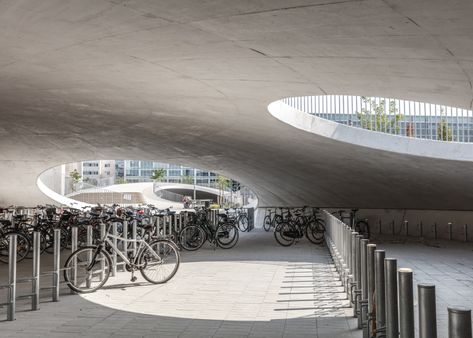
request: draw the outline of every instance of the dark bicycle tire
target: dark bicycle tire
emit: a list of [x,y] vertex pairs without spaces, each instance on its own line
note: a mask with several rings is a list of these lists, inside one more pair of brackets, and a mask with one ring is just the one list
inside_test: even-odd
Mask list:
[[[178,239],[180,244],[182,248],[188,251],[195,251],[201,248],[205,242],[207,238],[205,233],[203,229],[196,225],[188,225],[182,229],[179,233],[179,237]],[[192,242],[188,241],[190,240],[187,236],[188,231],[193,231],[192,238]]]
[[290,223],[284,222],[276,226],[274,233],[275,238],[278,244],[285,247],[291,246],[295,242],[295,238],[285,236],[284,233],[286,231],[295,231],[293,226]]
[[[160,256],[161,261],[157,264],[155,266],[163,267],[165,259],[161,256],[167,255],[166,256],[174,257],[175,261],[175,265],[170,272],[166,274],[164,278],[158,279],[152,278],[150,270],[151,264],[149,258],[152,258],[152,256],[149,252],[150,249],[146,246],[141,252],[138,260],[140,267],[141,265],[140,271],[141,275],[149,282],[153,284],[160,284],[165,283],[175,276],[178,270],[180,263],[180,255],[178,247],[172,241],[163,239],[159,239],[149,243],[150,248],[159,256]],[[155,252],[157,248],[159,252]]]
[[316,221],[313,220],[308,224],[305,230],[305,235],[306,237],[311,243],[316,244],[321,244],[324,242],[325,238],[325,227],[322,221],[318,219],[314,220]]
[[[239,237],[239,233],[238,228],[234,225],[230,223],[225,223],[220,225],[219,225],[216,230],[215,236],[216,240],[218,246],[224,249],[229,249],[233,247],[237,244]],[[219,235],[221,234],[225,234],[230,232],[232,229],[234,232],[233,239],[232,237],[228,243],[223,242],[222,238],[224,238]]]
[[369,225],[366,221],[362,220],[360,220],[356,222],[355,227],[355,231],[359,233],[359,234],[363,236],[363,238],[368,239],[370,238],[370,230]]
[[[99,246],[85,246],[75,251],[69,256],[64,265],[64,279],[68,287],[72,290],[78,293],[90,293],[95,291],[101,288],[107,281],[110,275],[111,271],[112,261],[110,256],[108,252],[104,249],[97,253]],[[101,254],[108,265],[108,269],[104,269],[104,278],[99,282],[97,286],[93,287],[82,288],[78,285],[74,285],[74,281],[71,280],[70,272],[71,268],[71,263],[75,256],[76,260],[80,254],[88,251],[93,251],[90,253],[94,256],[93,259],[96,259],[96,255]],[[94,264],[94,266],[99,263],[100,260],[97,260]]]
[[263,222],[263,228],[266,232],[270,231],[271,227],[271,217],[268,215],[266,215]]
[[19,262],[26,258],[30,249],[31,245],[30,241],[28,237],[22,233],[17,231],[10,231],[3,234],[0,240],[0,261],[4,263],[9,263],[9,240],[8,235],[15,234],[17,235],[17,262]]
[[249,225],[249,223],[248,216],[245,214],[241,215],[240,215],[237,220],[238,228],[240,231],[244,232],[248,231]]

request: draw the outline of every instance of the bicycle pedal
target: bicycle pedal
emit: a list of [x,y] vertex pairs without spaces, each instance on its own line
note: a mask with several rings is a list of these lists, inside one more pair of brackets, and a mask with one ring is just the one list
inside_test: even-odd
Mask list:
[[133,276],[130,281],[133,282],[135,282],[137,279],[137,277],[135,276]]

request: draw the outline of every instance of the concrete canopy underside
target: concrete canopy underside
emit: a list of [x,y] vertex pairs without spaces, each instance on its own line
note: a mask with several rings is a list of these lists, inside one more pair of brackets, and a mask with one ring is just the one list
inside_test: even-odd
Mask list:
[[347,1],[271,0],[249,1],[67,0],[0,0],[0,205],[43,203],[45,198],[36,187],[36,178],[43,170],[62,163],[92,159],[148,159],[193,166],[223,173],[246,184],[258,194],[260,205],[311,205],[331,207],[446,209],[471,210],[473,193],[472,163],[425,158],[368,149],[303,132],[273,118],[267,111],[268,103],[287,96],[338,94],[384,96],[471,108],[473,67],[473,3],[467,0],[449,1]]

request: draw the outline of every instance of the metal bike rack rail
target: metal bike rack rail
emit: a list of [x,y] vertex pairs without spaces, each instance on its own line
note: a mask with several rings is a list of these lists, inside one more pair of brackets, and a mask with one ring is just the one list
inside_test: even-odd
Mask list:
[[[363,338],[415,338],[415,333],[413,283],[413,273],[412,269],[402,268],[398,269],[396,258],[386,258],[385,250],[376,250],[376,245],[370,244],[346,224],[329,213],[324,211],[326,223],[326,243],[349,299],[353,306],[354,314],[358,321],[358,328],[363,330]],[[437,326],[435,294],[435,286],[430,284],[418,284],[419,306],[419,338],[437,338]],[[448,308],[448,338],[472,338],[471,310],[462,308]],[[409,224],[406,222],[406,232]]]
[[[52,300],[55,302],[59,301],[60,271],[65,269],[60,269],[60,229],[54,229],[54,251],[53,255],[54,267],[53,271],[41,273],[40,262],[41,247],[40,238],[40,233],[36,231],[33,234],[33,259],[32,276],[18,279],[17,276],[17,235],[13,234],[9,235],[9,261],[8,284],[0,286],[0,289],[8,289],[7,302],[0,304],[7,306],[7,321],[14,321],[16,317],[16,301],[24,299],[31,299],[31,310],[35,311],[39,310],[40,296],[40,291],[48,290],[52,290]],[[17,295],[17,285],[24,283],[31,283],[31,293]],[[48,275],[52,275],[52,286],[40,288],[40,278]]]

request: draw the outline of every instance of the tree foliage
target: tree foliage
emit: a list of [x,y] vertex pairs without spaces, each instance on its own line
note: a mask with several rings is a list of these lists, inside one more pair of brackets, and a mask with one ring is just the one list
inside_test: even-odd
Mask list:
[[163,179],[165,177],[166,173],[165,169],[161,168],[159,169],[157,169],[153,170],[151,177],[151,179],[156,180],[154,181],[159,181]]
[[82,177],[80,173],[75,169],[69,173],[69,175],[73,181],[73,183],[77,183],[81,181]]
[[360,122],[360,126],[365,129],[387,132],[388,133],[394,133],[398,134],[400,131],[400,122],[404,116],[398,112],[394,101],[389,101],[388,108],[388,112],[386,112],[386,103],[384,98],[378,102],[372,98],[362,97],[362,101],[364,102],[364,107],[362,107],[360,112],[357,112],[357,116]]
[[437,129],[437,138],[438,140],[447,141],[453,141],[453,132],[451,126],[449,126],[447,121],[444,117],[438,122]]

